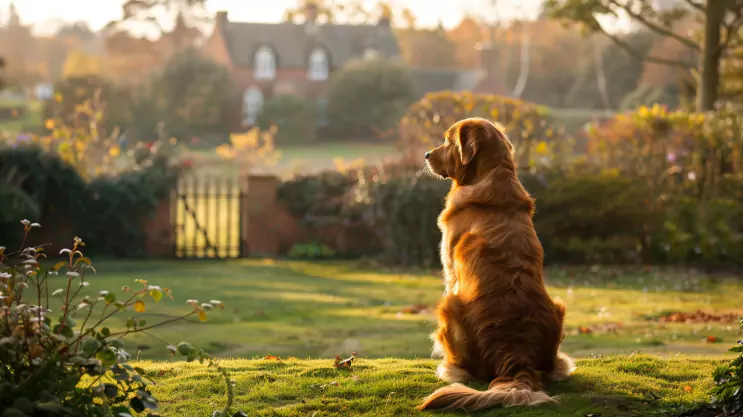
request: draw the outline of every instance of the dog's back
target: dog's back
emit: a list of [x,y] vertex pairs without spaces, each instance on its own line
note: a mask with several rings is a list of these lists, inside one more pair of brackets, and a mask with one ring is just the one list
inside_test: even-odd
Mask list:
[[[444,359],[437,372],[441,378],[453,382],[464,382],[473,379],[492,382],[488,391],[479,392],[458,384],[443,388],[428,397],[420,408],[464,409],[474,411],[498,405],[535,405],[555,400],[543,391],[545,375],[557,380],[565,377],[575,368],[571,360],[559,352],[565,307],[551,299],[545,289],[542,273],[543,252],[532,223],[533,201],[517,179],[510,152],[510,144],[502,133],[481,119],[455,126],[459,133],[467,129],[467,139],[457,138],[462,162],[448,156],[446,147],[431,164],[441,164],[443,172],[455,181],[439,220],[443,236],[442,253],[447,289],[438,309],[439,327],[434,335],[435,349]],[[467,146],[474,146],[479,159],[465,156]],[[489,142],[472,143],[486,135]],[[474,124],[475,128],[466,128],[468,123]],[[455,165],[448,169],[447,163]]]

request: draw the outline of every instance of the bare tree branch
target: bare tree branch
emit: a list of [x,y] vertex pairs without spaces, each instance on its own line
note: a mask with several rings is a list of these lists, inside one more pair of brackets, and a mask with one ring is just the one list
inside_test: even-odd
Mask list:
[[743,11],[739,10],[737,14],[733,20],[728,24],[723,23],[724,36],[717,50],[717,54],[722,54],[728,46],[730,46],[732,40],[740,36],[740,31],[743,26]]
[[622,9],[630,16],[644,25],[648,28],[660,34],[677,40],[691,49],[699,51],[700,47],[697,42],[674,32],[670,29],[652,22],[640,14],[632,10],[629,4],[622,4],[615,0],[609,0],[611,4]]
[[651,56],[650,55],[646,55],[638,51],[627,42],[619,37],[607,31],[598,21],[594,20],[595,23],[594,28],[598,30],[609,38],[613,42],[624,50],[636,59],[643,61],[676,67],[688,70],[693,69],[694,65],[690,63],[682,61]]
[[686,3],[693,8],[701,12],[706,12],[706,8],[703,3],[700,3],[693,0],[682,0]]

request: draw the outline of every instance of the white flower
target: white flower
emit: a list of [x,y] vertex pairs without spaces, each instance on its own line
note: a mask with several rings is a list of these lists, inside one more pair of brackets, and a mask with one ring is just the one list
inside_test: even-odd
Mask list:
[[71,250],[67,248],[63,248],[65,249],[60,250],[59,254],[67,254],[71,253]]
[[99,296],[104,297],[108,295],[109,295],[109,291],[105,290],[101,290],[100,292],[99,290]]
[[222,305],[223,303],[221,301],[217,300],[213,300],[209,301],[210,304],[217,305]]
[[89,282],[81,282],[80,285],[82,287],[86,287],[90,285]]
[[9,279],[13,276],[9,273],[3,272],[5,273],[0,273],[0,279]]
[[185,302],[188,304],[198,304],[198,300],[192,299],[190,299]]
[[29,226],[33,228],[35,227],[38,228],[41,228],[41,225],[38,223],[33,223]]
[[208,311],[213,310],[214,306],[211,304],[207,303],[203,303],[202,305],[201,303],[201,308],[206,311]]
[[25,226],[29,226],[30,225],[30,221],[26,219],[22,219],[24,220],[21,220],[21,224]]
[[59,289],[55,290],[52,294],[52,296],[56,296],[60,295],[65,291],[62,289]]
[[81,275],[77,272],[73,271],[70,271],[66,273],[67,276],[72,277],[78,277]]
[[696,180],[696,176],[695,172],[689,172],[688,175],[689,180],[693,180],[692,181]]
[[147,288],[148,291],[153,290],[161,290],[161,287],[156,285],[148,285]]

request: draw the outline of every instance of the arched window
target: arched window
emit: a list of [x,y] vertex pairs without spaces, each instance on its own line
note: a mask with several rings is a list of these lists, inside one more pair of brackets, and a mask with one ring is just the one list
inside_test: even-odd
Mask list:
[[326,51],[319,48],[317,48],[312,51],[309,58],[308,79],[316,81],[323,81],[328,79],[329,71],[329,66],[328,57]]
[[263,101],[263,94],[260,89],[254,86],[250,86],[245,92],[243,98],[243,120],[244,124],[250,126],[255,125],[262,109]]
[[272,49],[267,46],[261,46],[256,52],[254,59],[254,78],[259,79],[274,79],[276,76],[276,58]]

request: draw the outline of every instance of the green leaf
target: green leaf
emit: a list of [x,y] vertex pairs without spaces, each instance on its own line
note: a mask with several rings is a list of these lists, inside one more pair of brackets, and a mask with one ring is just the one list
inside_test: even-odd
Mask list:
[[116,298],[115,294],[111,293],[108,293],[104,298],[106,302],[107,305],[109,305],[116,302]]
[[100,360],[106,368],[107,367],[116,364],[117,360],[117,354],[112,350],[107,348],[98,352],[96,358]]
[[130,405],[135,412],[140,413],[144,411],[146,407],[144,403],[140,398],[136,397],[135,397],[130,400]]
[[193,346],[190,343],[186,342],[181,342],[177,347],[177,351],[180,355],[184,356],[188,356],[192,354],[195,350]]
[[105,327],[101,329],[101,334],[103,334],[103,336],[108,337],[111,333],[109,328]]
[[112,412],[114,416],[115,417],[133,417],[129,408],[124,406],[118,406],[112,408]]
[[101,346],[102,346],[100,342],[98,340],[91,338],[87,338],[82,344],[82,348],[83,352],[89,356],[91,356],[96,353]]
[[118,388],[115,384],[104,384],[103,393],[109,398],[114,398],[117,396],[118,392]]
[[126,328],[129,329],[136,329],[137,324],[133,317],[129,317],[126,323]]
[[2,417],[30,417],[25,413],[15,408],[10,408],[8,409],[7,409],[3,412]]
[[140,328],[141,327],[145,327],[147,323],[146,320],[140,320],[138,324]]
[[119,339],[114,339],[116,340],[112,340],[108,343],[112,346],[118,349],[122,349],[124,346],[124,345],[123,341]]

